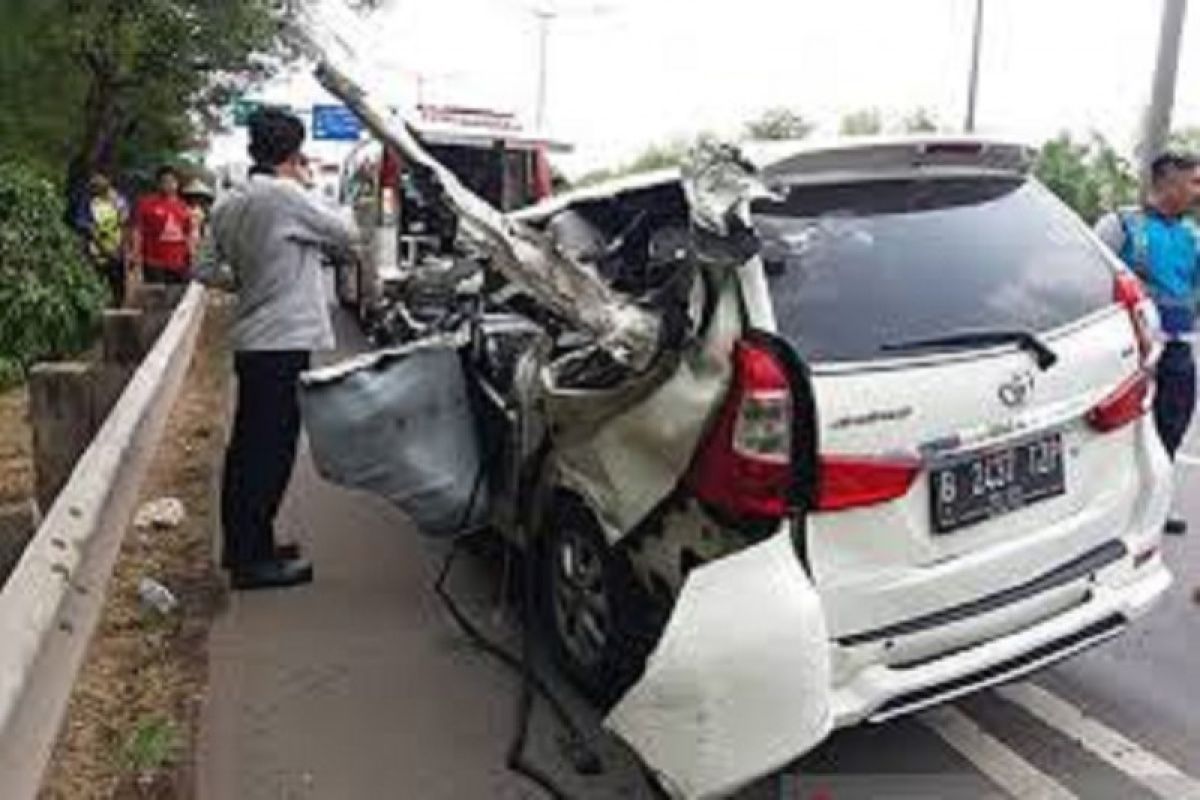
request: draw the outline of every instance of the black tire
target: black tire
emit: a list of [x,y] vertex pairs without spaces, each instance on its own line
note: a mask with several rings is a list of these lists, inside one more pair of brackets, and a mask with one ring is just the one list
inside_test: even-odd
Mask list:
[[334,292],[337,296],[337,305],[353,313],[359,298],[350,289],[350,278],[356,277],[356,259],[339,258],[334,266]]
[[538,552],[538,595],[542,627],[548,635],[556,661],[576,686],[602,708],[608,708],[639,678],[652,642],[647,642],[645,621],[648,615],[647,596],[636,582],[625,553],[608,545],[590,512],[580,502],[566,498],[557,504]]
[[365,328],[369,326],[371,322],[370,316],[371,306],[364,290],[364,283],[363,278],[365,267],[361,260],[356,259],[354,268],[355,272],[355,289],[353,310],[361,325]]

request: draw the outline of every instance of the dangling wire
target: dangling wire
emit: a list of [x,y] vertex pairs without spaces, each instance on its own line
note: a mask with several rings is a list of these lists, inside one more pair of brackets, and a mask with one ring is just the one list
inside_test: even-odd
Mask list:
[[463,633],[483,650],[520,675],[521,681],[514,732],[506,757],[507,767],[536,784],[556,800],[570,800],[570,796],[548,775],[526,758],[525,749],[535,693],[544,698],[565,733],[560,742],[564,755],[579,775],[593,775],[603,773],[603,764],[595,752],[589,747],[581,730],[558,697],[554,694],[536,672],[533,665],[533,645],[534,611],[536,599],[536,563],[533,553],[524,553],[524,598],[522,611],[523,645],[520,657],[488,637],[464,614],[445,587],[462,545],[468,536],[462,535],[469,526],[483,482],[485,470],[482,462],[473,483],[470,496],[451,548],[445,559],[433,589]]

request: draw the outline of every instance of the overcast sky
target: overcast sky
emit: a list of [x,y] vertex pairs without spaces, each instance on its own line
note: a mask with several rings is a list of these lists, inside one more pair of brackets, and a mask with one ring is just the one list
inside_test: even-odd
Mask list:
[[[570,173],[627,159],[648,143],[707,130],[733,135],[743,122],[771,106],[791,106],[832,134],[841,115],[862,108],[877,108],[888,121],[922,106],[947,125],[960,126],[964,113],[974,0],[393,0],[364,25],[337,24],[359,53],[358,71],[392,102],[413,104],[420,88],[426,102],[477,105],[516,111],[532,123],[536,96],[538,37],[535,6],[557,10],[548,41],[548,130],[577,148],[562,164]],[[1123,148],[1131,148],[1148,96],[1161,0],[987,0],[978,114],[979,130],[1039,141],[1061,130],[1101,130]],[[1177,124],[1200,124],[1200,8],[1193,8],[1184,33],[1175,118]],[[302,105],[322,96],[310,82],[298,77],[269,88],[265,95]],[[342,0],[323,0],[335,8]]]

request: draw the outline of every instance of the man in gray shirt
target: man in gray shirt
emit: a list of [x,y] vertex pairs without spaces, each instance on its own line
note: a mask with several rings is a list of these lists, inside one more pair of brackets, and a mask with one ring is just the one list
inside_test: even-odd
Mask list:
[[237,293],[232,335],[237,381],[236,411],[225,458],[221,505],[223,536],[222,565],[229,569],[235,590],[289,586],[312,581],[312,568],[294,545],[280,545],[275,540],[274,520],[293,470],[301,421],[297,395],[298,376],[309,366],[311,352],[331,349],[336,345],[321,273],[322,249],[348,251],[355,236],[354,227],[306,191],[312,179],[302,149],[305,136],[304,123],[290,114],[270,109],[258,112],[250,119],[250,154],[255,164],[247,185],[233,189],[216,204],[211,216],[210,262],[229,265],[228,285]]

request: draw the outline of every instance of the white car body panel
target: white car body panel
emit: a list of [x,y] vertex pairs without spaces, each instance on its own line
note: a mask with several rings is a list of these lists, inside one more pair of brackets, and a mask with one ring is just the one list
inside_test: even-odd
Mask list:
[[664,635],[650,657],[644,675],[611,712],[604,724],[637,751],[668,791],[680,798],[722,797],[783,766],[824,739],[832,728],[829,652],[821,603],[794,555],[789,525],[784,525],[770,540],[694,570],[688,577]]
[[[809,517],[809,556],[815,579],[830,609],[830,627],[836,637],[884,626],[997,591],[1057,565],[1122,534],[1141,521],[1138,505],[1164,481],[1166,466],[1148,419],[1104,435],[1088,428],[1083,416],[1138,369],[1138,357],[1128,316],[1115,307],[1079,329],[1046,339],[1060,356],[1060,364],[1040,374],[1027,354],[1012,348],[992,354],[977,352],[909,367],[814,376],[824,452],[844,454],[905,454],[921,457],[926,466],[1053,431],[1062,433],[1067,493],[966,528],[940,535],[932,533],[929,476],[924,471],[904,498],[889,503]],[[996,390],[1010,374],[1032,374],[1036,389],[1028,407],[1014,411],[1001,404]],[[885,421],[859,425],[842,424],[870,411],[882,411]],[[920,445],[950,439],[954,445],[936,455],[920,453]]]
[[[993,685],[1013,680],[1075,654],[1121,633],[1128,623],[1143,615],[1168,589],[1173,578],[1157,553],[1136,570],[1128,561],[1112,569],[1112,573],[1089,588],[1091,599],[1066,611],[1014,627],[1011,620],[1000,619],[998,629],[1010,629],[1010,633],[982,639],[978,644],[907,668],[888,667],[878,650],[872,653],[846,654],[836,647],[833,656],[836,685],[833,692],[835,727],[846,727],[866,721],[879,722],[936,705]],[[985,618],[971,621],[972,628],[986,631],[993,620]],[[944,639],[938,646],[943,649],[951,646],[950,631],[938,631]],[[1010,608],[996,614],[1001,617],[1021,614],[1021,608]],[[912,703],[894,702],[912,696]],[[1111,626],[1104,625],[1106,620],[1120,620]],[[997,668],[1015,662],[1010,669]]]
[[[729,354],[744,328],[738,295],[740,283],[736,275],[730,275],[721,288],[707,335],[688,344],[672,374],[640,401],[605,416],[606,404],[598,391],[566,392],[549,386],[545,390],[549,422],[566,432],[553,454],[563,485],[587,500],[612,543],[626,536],[677,486],[715,412],[721,407],[730,379]],[[585,416],[598,414],[598,419],[583,422]]]

